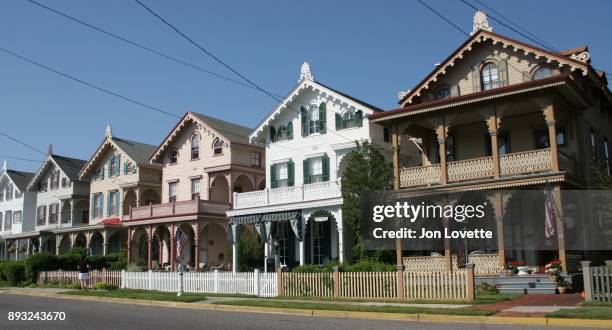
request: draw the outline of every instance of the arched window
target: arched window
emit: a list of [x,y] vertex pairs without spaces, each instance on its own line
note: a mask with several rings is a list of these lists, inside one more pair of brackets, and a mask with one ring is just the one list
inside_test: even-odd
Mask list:
[[356,127],[355,114],[353,111],[346,111],[342,116],[343,124],[343,128],[347,128]]
[[199,157],[199,145],[200,137],[198,134],[194,134],[191,138],[191,158],[192,160],[200,158]]
[[443,99],[447,98],[451,96],[450,89],[446,87],[442,87],[437,90],[434,96],[435,99]]
[[309,120],[309,134],[311,134],[319,132],[320,125],[319,124],[319,109],[317,105],[311,105],[309,108],[308,118]]
[[178,161],[178,150],[175,148],[171,150],[169,156],[169,163],[172,164],[176,164]]
[[214,155],[219,155],[223,153],[222,149],[223,147],[223,140],[222,142],[219,138],[215,138],[215,139],[213,142],[213,147]]
[[493,89],[499,87],[500,80],[499,79],[499,74],[498,67],[492,63],[488,63],[482,68],[481,73],[482,90],[488,90]]
[[533,74],[533,80],[537,80],[549,77],[553,75],[552,69],[548,67],[544,66],[541,66],[536,69]]
[[280,126],[278,129],[276,136],[276,141],[282,140],[286,138],[287,138],[286,130],[285,126]]

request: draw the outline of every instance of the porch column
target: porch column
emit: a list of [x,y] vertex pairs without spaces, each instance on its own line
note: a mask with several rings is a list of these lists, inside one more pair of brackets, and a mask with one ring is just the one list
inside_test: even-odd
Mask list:
[[28,238],[27,241],[26,253],[26,257],[27,257],[31,256],[32,252],[32,245],[31,245],[32,243],[31,238]]
[[132,256],[131,246],[132,236],[132,228],[130,227],[128,227],[127,248],[127,260],[128,266],[131,262]]
[[153,234],[152,231],[152,227],[150,224],[147,230],[147,266],[148,270],[151,270],[152,268],[152,238]]
[[494,109],[489,116],[487,120],[487,125],[491,143],[491,151],[493,167],[493,175],[496,179],[500,178],[500,163],[498,141],[498,135],[497,137],[499,126],[499,120]]
[[[400,154],[399,133],[397,124],[392,124],[392,151],[394,178],[394,189],[399,190],[401,186],[400,173]],[[402,265],[402,244],[401,239],[397,238],[396,241],[396,261],[398,266]],[[302,246],[299,247],[302,253]]]
[[[136,202],[137,207],[143,206],[142,205],[141,196],[141,192],[140,188],[137,188],[133,191],[135,192]],[[125,197],[125,193],[124,192],[123,197]],[[131,210],[131,205],[130,207],[130,212]]]
[[[451,242],[450,238],[446,237],[444,239],[444,248],[445,266],[445,270],[448,271],[452,271],[452,255]],[[447,230],[449,227],[449,221],[451,221],[452,220],[448,218],[444,218],[444,225]]]
[[15,255],[15,260],[18,261],[19,259],[20,242],[20,239],[16,239],[16,244],[15,242],[16,246]]
[[105,230],[102,232],[103,246],[103,255],[107,255],[108,253],[110,244],[108,238],[108,232],[109,231]]
[[169,260],[171,267],[171,271],[175,271],[175,261],[174,263],[175,255],[175,227],[174,222],[171,226],[170,237],[170,260]]
[[240,225],[239,224],[235,224],[231,226],[233,242],[232,243],[232,272],[235,273],[237,272],[238,262],[238,251],[237,238],[238,240],[237,233],[238,229],[236,228]]
[[559,260],[560,260],[563,272],[568,273],[567,263],[565,242],[563,220],[563,204],[560,184],[555,184],[553,187],[553,194],[555,206],[557,212],[556,221],[557,236],[559,253]]
[[502,270],[505,266],[505,259],[506,261],[505,252],[504,230],[503,223],[504,205],[503,201],[503,197],[500,192],[496,192],[494,195],[489,198],[490,203],[491,202],[494,213],[496,223],[497,239],[499,263]]
[[200,238],[200,223],[196,221],[195,228],[195,232],[194,236],[195,244],[195,270],[199,272],[200,256],[200,248],[199,244]]
[[299,242],[299,261],[301,266],[305,264],[305,239],[306,227],[307,223],[303,218],[301,219],[302,223],[301,236],[302,240],[300,241]]
[[436,134],[439,146],[440,168],[441,173],[440,174],[440,183],[445,185],[448,181],[447,168],[446,148],[446,144],[445,144],[448,133],[448,129],[445,125],[443,117],[436,129]]
[[543,112],[548,128],[549,136],[549,140],[551,159],[551,167],[554,172],[559,172],[559,165],[558,148],[557,141],[556,120],[554,107],[552,100],[544,107]]
[[63,238],[59,235],[56,235],[55,245],[56,245],[55,247],[56,251],[56,255],[60,255],[60,250],[61,238]]

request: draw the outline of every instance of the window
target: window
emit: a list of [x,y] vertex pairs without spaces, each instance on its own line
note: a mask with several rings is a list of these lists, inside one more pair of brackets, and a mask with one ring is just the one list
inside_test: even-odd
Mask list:
[[275,187],[287,187],[288,185],[288,163],[282,163],[280,164],[276,164],[276,180],[277,186]]
[[498,69],[496,65],[492,63],[488,63],[482,68],[481,72],[482,90],[488,90],[493,89],[499,87],[500,82]]
[[[13,213],[13,222],[14,224],[18,224],[22,223],[22,211],[17,211]],[[1,223],[1,218],[0,221]]]
[[318,133],[320,129],[319,122],[319,113],[318,109],[315,104],[310,107],[309,114],[309,134]]
[[[499,155],[503,155],[511,152],[510,142],[510,138],[508,134],[504,133],[500,133],[497,135],[498,151]],[[486,155],[491,157],[492,153],[492,149],[491,140],[489,135],[488,134],[485,138],[486,144]]]
[[257,167],[261,167],[261,153],[259,152],[251,152],[251,165]]
[[46,206],[39,206],[37,209],[37,225],[41,226],[46,224]]
[[0,189],[0,202],[4,201],[4,197],[5,193],[4,193],[5,191],[1,186],[0,188],[1,188],[3,189]]
[[320,157],[305,159],[303,165],[304,184],[314,183],[319,182],[329,181],[329,158],[326,154]]
[[9,201],[13,199],[13,186],[12,184],[8,184],[6,188],[6,195],[5,197],[6,201]]
[[108,197],[108,208],[109,206],[108,215],[111,216],[115,216],[120,214],[119,210],[120,206],[119,199],[119,192],[117,191],[110,191]]
[[336,124],[336,130],[338,130],[355,127],[361,127],[363,124],[363,111],[359,110],[355,112],[351,111],[346,111],[341,115],[338,113],[335,114]]
[[302,135],[305,136],[316,133],[325,133],[326,129],[326,102],[322,102],[317,106],[316,104],[312,104],[308,107],[302,106],[301,113]]
[[12,211],[6,211],[5,214],[5,220],[4,218],[5,225],[4,229],[7,230],[11,230],[12,228]]
[[279,127],[278,132],[277,130],[275,141],[279,141],[285,139],[287,137],[286,134],[286,128],[284,126],[280,126],[282,127]]
[[118,168],[119,166],[118,161],[118,157],[114,155],[110,158],[109,166],[109,170],[108,177],[110,177],[114,175],[117,175],[119,169]]
[[93,196],[93,218],[98,218],[102,217],[103,209],[103,197],[102,193],[98,193],[94,195]]
[[49,205],[49,224],[56,224],[58,219],[58,204],[53,204]]
[[446,161],[448,162],[457,160],[456,159],[454,136],[449,134],[446,140]]
[[6,230],[3,228],[5,227],[3,221],[3,214],[4,213],[0,212],[0,231]]
[[311,159],[309,163],[310,168],[309,169],[310,179],[310,183],[321,182],[323,178],[323,165],[322,158],[314,158],[316,159]]
[[218,138],[216,138],[213,143],[213,151],[214,155],[221,155],[223,152],[222,147],[223,149],[223,141]]
[[176,201],[177,191],[177,182],[171,182],[168,187],[169,189],[169,202],[174,202]]
[[604,164],[607,175],[611,175],[612,173],[612,171],[609,156],[610,158],[609,151],[609,146],[607,138],[604,138],[603,149],[603,155],[605,163],[606,164]]
[[176,164],[178,160],[178,150],[176,149],[172,149],[169,156],[169,163],[172,164]]
[[191,158],[192,160],[199,159],[199,145],[200,137],[198,134],[194,134],[191,138]]
[[289,260],[289,253],[290,249],[289,244],[289,225],[288,221],[278,221],[277,224],[277,230],[276,241],[278,245],[277,247],[277,251],[280,261],[281,265],[286,265]]
[[62,186],[63,188],[71,186],[70,185],[70,180],[69,180],[66,178],[62,178]]
[[383,141],[386,142],[391,142],[391,129],[387,127],[383,127]]
[[548,67],[540,67],[536,69],[533,74],[533,80],[536,80],[545,78],[549,77],[553,75],[553,70]]
[[327,226],[329,225],[329,220],[319,221],[316,217],[313,223],[312,242],[312,248],[313,264],[320,265],[325,263],[328,257],[326,251],[328,232]]
[[[549,137],[549,133],[548,129],[543,129],[535,132],[535,139],[536,149],[542,149],[550,147]],[[557,127],[557,145],[562,146],[566,145],[566,138],[565,131],[564,127]]]
[[590,143],[592,158],[593,161],[597,160],[596,143],[596,135],[595,131],[591,129],[590,132]]
[[22,192],[18,190],[16,190],[15,193],[15,199],[18,199],[22,197]]
[[196,178],[191,180],[191,199],[193,200],[197,200],[199,199],[200,187],[200,178]]
[[342,115],[343,127],[344,128],[349,128],[354,127],[356,126],[355,119],[355,113],[351,111],[347,111]]
[[434,97],[436,100],[440,99],[444,99],[450,97],[451,95],[450,89],[446,87],[442,87],[437,90],[434,96]]

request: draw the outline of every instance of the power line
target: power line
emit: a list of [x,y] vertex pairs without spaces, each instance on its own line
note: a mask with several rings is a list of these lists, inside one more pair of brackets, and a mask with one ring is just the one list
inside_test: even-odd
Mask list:
[[[555,50],[551,49],[546,45],[537,40],[514,28],[499,20],[494,16],[489,14],[488,17],[489,17],[496,22],[504,26],[514,32],[532,41],[537,44],[546,49],[552,50],[554,51]],[[470,3],[465,0],[458,0],[473,9],[477,11],[481,10]]]
[[111,37],[151,53],[191,68],[205,73],[210,75],[247,88],[256,89],[256,88],[248,84],[243,83],[239,81],[211,71],[200,66],[193,64],[149,47],[128,39],[124,37],[108,31],[65,13],[38,2],[33,0],[24,0],[32,4],[82,25]]
[[24,161],[40,163],[41,161],[42,160],[37,160],[25,158],[18,157],[5,155],[0,155],[0,158],[2,158],[14,160]]
[[36,148],[27,143],[8,135],[5,133],[0,133],[0,136],[3,136],[15,142],[28,148],[41,154],[45,155],[48,154],[44,152],[39,149]]

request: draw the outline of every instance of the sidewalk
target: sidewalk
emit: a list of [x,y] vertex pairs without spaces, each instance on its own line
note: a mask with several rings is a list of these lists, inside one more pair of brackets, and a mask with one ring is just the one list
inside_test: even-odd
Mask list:
[[492,304],[474,305],[474,308],[482,310],[496,311],[495,316],[522,317],[542,317],[547,313],[563,309],[573,309],[577,308],[578,304],[584,300],[579,294],[552,295],[544,294],[532,294],[513,300],[500,302]]

